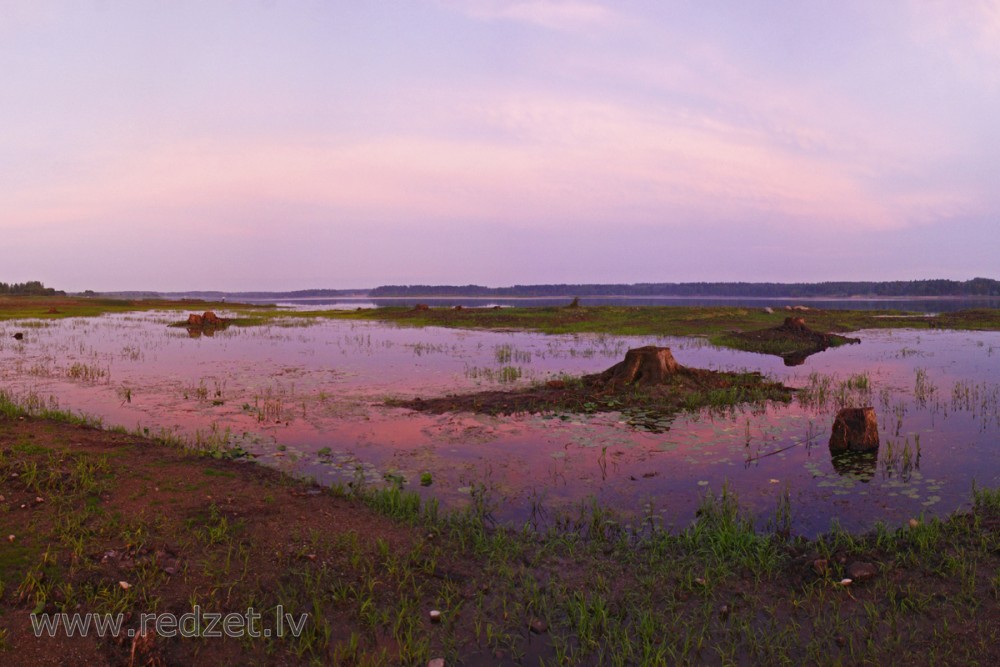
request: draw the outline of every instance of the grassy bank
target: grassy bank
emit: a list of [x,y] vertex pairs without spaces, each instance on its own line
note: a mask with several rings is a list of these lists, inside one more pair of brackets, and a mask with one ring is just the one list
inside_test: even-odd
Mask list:
[[[587,502],[547,530],[492,524],[493,499],[485,487],[475,487],[466,510],[446,514],[402,488],[366,489],[361,483],[326,490],[252,464],[202,455],[130,434],[100,430],[67,413],[51,413],[43,420],[8,402],[0,413],[0,658],[3,665],[76,664],[128,665],[134,651],[173,664],[295,664],[422,665],[439,656],[451,664],[649,665],[668,664],[995,664],[1000,657],[1000,574],[1000,492],[975,490],[970,513],[857,536],[836,530],[813,542],[787,534],[794,508],[787,499],[775,508],[770,531],[757,531],[725,488],[705,496],[698,520],[685,530],[669,534],[652,521],[629,526],[606,509]],[[245,638],[160,638],[33,637],[30,613],[123,613],[124,628],[138,629],[142,613],[245,613],[249,607],[262,614],[261,628],[272,629],[278,606],[294,621],[306,619],[299,636]]]
[[818,331],[842,333],[870,328],[938,328],[972,330],[1000,330],[1000,309],[979,309],[940,314],[935,316],[887,310],[813,310],[791,313],[780,309],[768,314],[763,308],[647,306],[632,307],[614,306],[590,306],[586,307],[538,307],[483,309],[477,308],[432,308],[427,310],[411,308],[384,308],[349,311],[318,311],[295,313],[296,316],[320,316],[340,319],[389,321],[409,326],[436,326],[464,328],[531,330],[547,333],[604,333],[622,335],[720,335],[732,331],[749,331],[779,326],[788,315],[803,317],[811,328]]
[[73,317],[93,317],[106,314],[156,310],[194,312],[200,313],[206,310],[236,309],[241,311],[266,313],[274,308],[263,306],[259,307],[228,303],[191,300],[143,299],[133,300],[92,297],[26,296],[0,296],[0,321],[19,319],[37,319],[46,320]]

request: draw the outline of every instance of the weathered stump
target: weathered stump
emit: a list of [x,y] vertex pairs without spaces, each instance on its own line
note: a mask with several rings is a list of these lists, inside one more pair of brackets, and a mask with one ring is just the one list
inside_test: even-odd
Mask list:
[[875,412],[873,407],[864,407],[860,408],[844,408],[836,415],[829,444],[831,452],[858,451],[868,451],[877,450],[879,446],[878,426]]
[[805,324],[804,318],[798,317],[786,317],[782,326],[780,327],[786,330],[796,332],[812,332]]
[[646,346],[628,350],[625,359],[602,373],[584,378],[591,383],[614,386],[630,385],[643,386],[662,384],[669,382],[672,376],[683,370],[673,357],[669,347]]

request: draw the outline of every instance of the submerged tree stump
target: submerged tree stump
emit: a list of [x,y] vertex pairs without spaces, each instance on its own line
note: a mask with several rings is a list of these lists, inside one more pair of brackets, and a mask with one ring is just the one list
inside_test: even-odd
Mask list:
[[672,377],[683,369],[673,357],[669,347],[646,346],[628,350],[624,360],[599,374],[588,376],[584,379],[591,384],[614,386],[632,385],[639,386],[647,386],[668,383]]
[[860,408],[845,408],[839,411],[835,419],[829,444],[831,452],[856,451],[860,452],[877,450],[879,446],[879,439],[877,419],[873,406]]

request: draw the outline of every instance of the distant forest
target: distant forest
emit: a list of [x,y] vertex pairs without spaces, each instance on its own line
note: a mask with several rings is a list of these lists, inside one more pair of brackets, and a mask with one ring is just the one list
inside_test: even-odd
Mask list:
[[966,281],[928,280],[877,282],[864,281],[808,283],[769,283],[723,282],[610,284],[569,284],[517,285],[509,287],[493,288],[474,285],[459,286],[399,285],[377,287],[369,292],[370,297],[464,296],[507,297],[617,296],[652,297],[741,297],[800,298],[893,297],[1000,296],[1000,281],[984,278],[976,278]]
[[64,295],[65,292],[45,287],[40,281],[30,281],[23,283],[8,283],[0,282],[0,295],[30,296],[53,295]]

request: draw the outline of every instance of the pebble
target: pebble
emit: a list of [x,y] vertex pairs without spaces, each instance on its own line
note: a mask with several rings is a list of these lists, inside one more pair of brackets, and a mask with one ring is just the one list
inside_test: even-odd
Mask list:
[[428,661],[427,667],[445,667],[445,660],[442,658],[435,658]]
[[432,623],[436,623],[440,622],[441,618],[441,612],[438,610],[431,610],[429,613],[430,619]]
[[847,573],[854,581],[863,581],[874,578],[878,574],[878,570],[877,566],[871,563],[859,561],[856,561],[851,563],[847,569]]
[[10,534],[9,536],[8,534],[8,541],[12,543],[14,542],[16,538],[14,534]]
[[530,630],[536,634],[541,634],[547,631],[547,623],[543,619],[537,618],[533,618],[529,623]]

